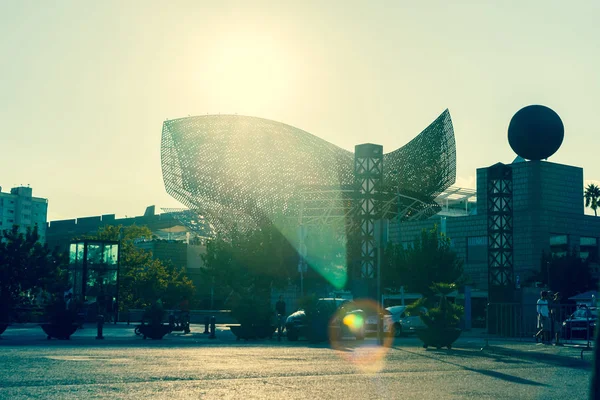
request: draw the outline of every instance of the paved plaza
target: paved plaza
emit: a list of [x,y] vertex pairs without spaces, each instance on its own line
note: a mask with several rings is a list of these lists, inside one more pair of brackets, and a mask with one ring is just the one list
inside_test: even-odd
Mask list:
[[134,399],[147,398],[169,399],[184,398],[218,399],[466,399],[585,399],[588,391],[592,354],[587,351],[580,359],[580,352],[572,348],[537,345],[530,342],[491,341],[488,347],[481,349],[485,342],[480,338],[466,336],[460,339],[452,350],[423,349],[416,338],[397,338],[388,350],[375,346],[375,339],[367,339],[357,347],[354,341],[343,342],[338,349],[302,342],[292,343],[274,340],[238,342],[224,326],[219,326],[216,340],[210,340],[201,326],[193,326],[191,335],[170,334],[160,341],[143,340],[133,334],[133,326],[106,326],[104,340],[95,340],[95,329],[91,326],[77,332],[69,341],[47,340],[36,326],[10,327],[0,339],[0,399],[86,398]]

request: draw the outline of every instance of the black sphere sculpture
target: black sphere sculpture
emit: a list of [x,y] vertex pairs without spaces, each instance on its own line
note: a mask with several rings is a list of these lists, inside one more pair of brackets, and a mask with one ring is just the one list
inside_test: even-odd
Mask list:
[[541,105],[531,105],[523,108],[516,113],[511,119],[508,130],[508,138],[511,148],[520,156],[525,159],[532,160],[539,160],[546,159],[555,153],[561,145],[564,137],[564,126],[558,114],[551,109]]

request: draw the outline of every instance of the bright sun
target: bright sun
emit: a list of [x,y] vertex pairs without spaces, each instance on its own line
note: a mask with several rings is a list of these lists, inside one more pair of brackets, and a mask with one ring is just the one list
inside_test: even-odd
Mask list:
[[218,95],[221,104],[227,104],[231,103],[244,108],[267,108],[272,107],[285,99],[294,84],[295,78],[288,58],[283,46],[279,46],[274,38],[262,36],[245,37],[240,35],[226,38],[217,42],[209,57],[203,58],[210,76],[202,76],[203,81],[211,86],[211,95]]

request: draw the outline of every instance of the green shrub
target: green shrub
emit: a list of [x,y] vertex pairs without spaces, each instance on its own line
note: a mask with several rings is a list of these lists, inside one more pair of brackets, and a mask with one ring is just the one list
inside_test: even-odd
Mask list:
[[421,318],[429,329],[437,329],[441,330],[451,328],[455,328],[458,326],[460,319],[464,313],[464,307],[448,302],[447,295],[456,289],[454,284],[436,283],[431,288],[432,290],[439,298],[435,307],[429,309],[425,315],[421,315]]

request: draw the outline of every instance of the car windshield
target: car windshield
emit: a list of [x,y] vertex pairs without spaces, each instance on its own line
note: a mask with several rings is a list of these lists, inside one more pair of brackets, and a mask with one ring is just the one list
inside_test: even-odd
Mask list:
[[572,314],[572,318],[581,318],[586,319],[586,318],[590,319],[595,317],[595,313],[594,315],[589,309],[588,309],[583,308],[579,309]]
[[387,308],[388,311],[393,314],[399,314],[403,313],[406,309],[406,306],[393,306]]

